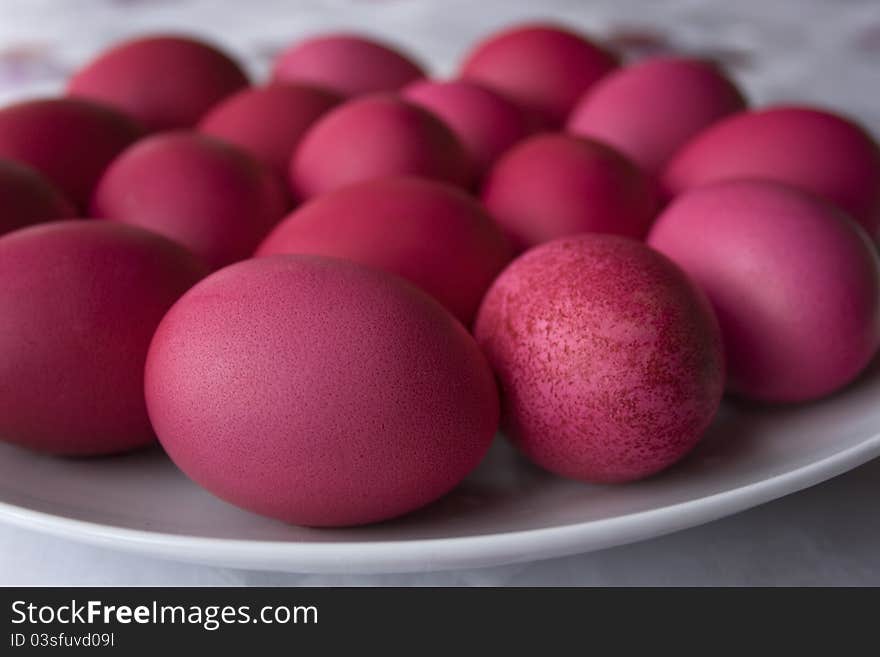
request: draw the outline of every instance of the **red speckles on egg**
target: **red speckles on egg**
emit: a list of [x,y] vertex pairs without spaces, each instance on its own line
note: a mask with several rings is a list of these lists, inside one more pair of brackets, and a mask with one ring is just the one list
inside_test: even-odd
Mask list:
[[718,326],[706,298],[674,264],[642,244],[615,236],[587,235],[553,241],[523,254],[503,272],[488,292],[479,313],[474,332],[502,384],[505,426],[514,442],[536,463],[560,475],[595,482],[621,482],[648,476],[676,462],[695,445],[717,410],[723,386],[723,364]]

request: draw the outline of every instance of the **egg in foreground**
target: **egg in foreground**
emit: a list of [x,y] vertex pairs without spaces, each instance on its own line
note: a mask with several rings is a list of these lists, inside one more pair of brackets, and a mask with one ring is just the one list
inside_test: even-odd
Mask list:
[[682,458],[697,444],[717,411],[723,389],[724,363],[717,321],[706,297],[676,265],[640,242],[616,236],[588,234],[553,241],[530,250],[511,263],[490,288],[478,314],[474,333],[501,383],[504,431],[531,461],[556,474],[588,482],[615,483],[640,479],[661,471]]
[[146,398],[153,425],[166,452],[187,475],[218,496],[240,507],[291,523],[314,526],[358,525],[388,519],[414,510],[449,492],[482,460],[499,423],[497,389],[485,359],[464,327],[435,301],[402,279],[346,261],[313,256],[274,256],[237,263],[208,277],[175,305],[157,329],[146,365]]

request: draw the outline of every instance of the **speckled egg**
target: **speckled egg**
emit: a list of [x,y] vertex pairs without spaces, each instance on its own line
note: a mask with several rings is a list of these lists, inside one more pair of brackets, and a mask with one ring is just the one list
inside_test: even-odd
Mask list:
[[412,81],[422,78],[425,74],[421,67],[409,57],[388,45],[374,39],[352,34],[329,34],[308,39],[294,44],[279,55],[274,63],[273,80],[283,82],[304,82],[318,85],[346,96],[355,96],[371,93],[396,91]]
[[462,190],[446,184],[418,178],[402,177],[363,182],[341,188],[316,198],[297,209],[275,228],[259,248],[258,255],[286,253],[303,253],[344,258],[396,274],[409,280],[433,296],[468,327],[486,289],[510,258],[509,247],[499,229],[478,203]]
[[495,383],[485,359],[464,327],[430,297],[397,277],[343,260],[311,256],[274,256],[237,263],[211,275],[182,298],[165,317],[155,335],[146,364],[146,396],[151,419],[163,446],[177,465],[199,484],[233,504],[286,522],[315,526],[356,525],[384,520],[412,511],[442,496],[458,484],[482,459],[496,430],[499,410]]
[[94,187],[110,162],[124,149],[142,135],[142,128],[125,116],[109,108],[83,100],[65,99],[47,99],[20,102],[0,109],[0,157],[18,161],[37,170],[82,209],[86,208]]
[[147,228],[177,241],[191,249],[213,269],[250,256],[259,243],[288,209],[288,200],[282,184],[274,174],[239,149],[206,136],[185,132],[169,132],[146,138],[128,149],[113,162],[96,189],[91,207],[93,216]]
[[0,235],[32,224],[68,218],[76,216],[76,210],[72,203],[43,177],[34,170],[11,160],[0,159]]
[[290,181],[295,194],[300,198],[308,198],[354,182],[396,175],[411,175],[434,179],[465,186],[473,179],[473,167],[466,149],[448,126],[431,112],[390,95],[378,94],[352,100],[330,111],[316,122],[303,138],[291,161]]
[[0,237],[0,375],[0,439],[36,450],[65,455],[96,455],[126,451],[152,443],[155,439],[147,414],[143,392],[144,364],[152,335],[161,318],[181,294],[205,274],[204,266],[189,252],[165,238],[134,227],[98,221],[69,220],[36,225]]
[[590,234],[557,240],[532,249],[510,264],[489,290],[479,312],[474,333],[502,385],[503,424],[509,437],[531,461],[559,475],[590,482],[625,482],[649,476],[680,460],[700,439],[717,410],[723,389],[723,358],[717,321],[705,296],[673,262],[641,243],[616,236]]
[[489,168],[502,153],[533,131],[533,123],[519,106],[500,94],[473,81],[461,80],[440,81],[422,80],[407,86],[402,93],[405,98],[433,112],[447,123],[456,133],[469,152],[474,163],[477,177],[482,177]]
[[328,90],[304,84],[279,84],[264,87],[246,89],[229,97],[214,108],[201,120],[198,127],[199,131],[240,147],[267,166],[275,170],[282,180],[286,180],[290,159],[305,132],[321,115],[340,102],[340,96]]
[[718,314],[728,358],[729,388],[735,394],[762,401],[789,402],[811,400],[831,393],[852,380],[869,363],[880,343],[880,279],[877,254],[863,230],[831,204],[797,189],[768,181],[731,181],[698,187],[680,196],[659,217],[648,242],[678,263],[707,293]]
[[657,196],[654,183],[635,165],[612,148],[593,140],[563,134],[547,133],[529,138],[515,146],[502,156],[488,174],[482,189],[482,201],[518,250],[565,236],[585,232],[611,233],[640,239],[647,233],[657,209]]
[[743,95],[721,70],[710,62],[679,57],[655,57],[610,73],[588,90],[568,118],[567,130],[572,133],[600,140],[618,149],[647,171],[655,174],[692,137],[719,119],[744,109],[746,104]]
[[151,131],[193,127],[210,108],[225,97],[247,86],[247,76],[233,59],[213,45],[191,38],[173,35],[155,35],[133,39],[117,44],[99,55],[70,78],[67,91],[71,96],[93,99],[114,107],[137,119]]
[[534,113],[540,122],[548,126],[561,126],[578,100],[592,85],[618,65],[617,57],[604,48],[571,31],[555,24],[529,23],[511,27],[489,36],[475,46],[462,63],[460,70],[460,77],[478,81],[505,94]]
[[716,181],[746,178],[762,178],[790,184],[823,197],[845,210],[876,240],[880,234],[880,150],[869,134],[849,120],[828,112],[804,107],[775,107],[761,110],[736,114],[718,122],[697,135],[670,161],[663,175],[663,184],[669,195],[673,196],[693,187]]

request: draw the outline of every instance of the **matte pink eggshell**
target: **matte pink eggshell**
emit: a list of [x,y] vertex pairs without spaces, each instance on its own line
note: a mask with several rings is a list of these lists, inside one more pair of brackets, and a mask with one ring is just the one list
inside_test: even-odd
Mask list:
[[611,72],[586,92],[568,119],[567,130],[571,133],[596,139],[617,148],[645,170],[655,174],[692,137],[719,119],[744,109],[746,104],[741,93],[719,68],[706,61],[676,57],[657,57]]
[[406,278],[433,296],[469,327],[486,288],[510,258],[509,246],[493,221],[473,198],[457,188],[438,182],[415,178],[386,178],[347,186],[318,197],[297,209],[274,229],[259,248],[258,255],[286,253],[302,253],[340,257],[390,272]]
[[212,138],[194,133],[173,132],[159,134],[140,141],[115,160],[102,179],[93,197],[92,212],[94,216],[147,228],[179,242],[204,259],[212,269],[249,257],[260,242],[286,211],[288,200],[277,177],[242,151]]
[[745,397],[772,402],[798,402],[825,396],[849,382],[866,366],[880,345],[880,276],[877,256],[864,231],[830,204],[794,188],[767,181],[730,181],[696,188],[677,198],[659,217],[649,237],[649,243],[678,263],[706,291],[718,314],[727,353],[730,391]]
[[402,53],[381,42],[358,35],[342,34],[333,34],[316,37],[296,43],[279,55],[274,63],[273,80],[283,82],[304,82],[319,85],[345,96],[356,96],[370,93],[396,91],[412,81],[422,78],[425,74],[420,66]]
[[739,178],[764,178],[790,184],[826,198],[850,214],[876,240],[880,235],[880,151],[870,135],[849,120],[824,111],[801,107],[776,107],[733,115],[711,126],[691,140],[669,163],[663,175],[663,183],[669,195],[673,196],[698,185]]
[[141,128],[125,116],[109,108],[86,101],[70,99],[45,99],[20,102],[0,109],[0,157],[16,160],[38,171],[81,208],[86,207],[95,185],[110,162],[125,148],[141,136]]
[[245,89],[229,97],[213,108],[199,123],[198,131],[223,140],[247,151],[254,157],[277,172],[281,179],[286,180],[291,156],[305,132],[321,115],[340,102],[341,97],[330,91],[302,84],[276,84],[265,87]]
[[492,439],[498,423],[498,398],[492,375],[474,340],[463,327],[433,299],[396,277],[343,260],[310,256],[275,256],[240,262],[213,274],[183,297],[165,317],[155,335],[146,367],[146,397],[153,425],[168,454],[186,474],[218,496],[243,508],[291,523],[315,526],[357,525],[392,518],[425,505],[450,491],[480,462]]
[[205,274],[203,265],[185,249],[159,236],[136,228],[107,222],[71,220],[28,227],[0,237],[0,375],[0,439],[40,451],[70,455],[90,455],[122,452],[152,443],[154,439],[143,397],[143,368],[152,335],[161,318],[181,294]]
[[478,177],[482,176],[502,153],[532,132],[532,123],[520,107],[500,94],[474,82],[463,80],[441,81],[423,80],[409,85],[402,92],[403,97],[433,112],[450,126],[470,152]]
[[70,218],[76,215],[76,210],[72,203],[42,176],[32,169],[13,161],[0,159],[0,235],[36,223]]
[[120,43],[105,51],[70,78],[67,90],[68,95],[92,99],[112,106],[136,118],[152,131],[193,127],[210,108],[225,97],[249,85],[247,77],[235,61],[216,47],[198,40],[179,36],[159,35],[138,38]]
[[653,181],[646,177],[633,163],[610,147],[595,141],[569,135],[546,133],[529,138],[506,152],[489,172],[482,189],[482,201],[518,250],[561,237],[583,232],[612,233],[640,239],[647,233],[657,209],[657,195]]
[[473,166],[464,147],[449,127],[432,113],[418,106],[389,95],[379,94],[352,100],[330,111],[318,120],[304,136],[290,163],[290,181],[295,194],[300,198],[308,198],[351,183],[388,176],[409,175],[435,179],[463,186],[469,185],[473,177]]
[[477,44],[465,59],[460,68],[460,77],[480,82],[505,94],[523,106],[534,112],[549,126],[561,125],[583,93],[606,74],[617,66],[617,56],[577,34],[552,24],[529,23],[515,26],[494,34]]
[[591,482],[625,482],[652,475],[679,460],[695,446],[717,411],[723,388],[723,360],[718,325],[706,297],[674,263],[641,243],[616,236],[591,234],[561,239],[532,249],[510,264],[489,290],[479,312],[474,333],[502,386],[503,423],[510,439],[536,464],[563,476]]

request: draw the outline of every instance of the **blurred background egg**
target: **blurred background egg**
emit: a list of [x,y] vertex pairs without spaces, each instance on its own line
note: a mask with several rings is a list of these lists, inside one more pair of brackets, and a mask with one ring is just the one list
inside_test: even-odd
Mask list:
[[407,86],[402,93],[403,97],[432,111],[449,125],[469,151],[474,164],[476,177],[482,177],[500,155],[513,145],[533,132],[533,125],[525,112],[517,105],[500,94],[472,81],[462,80],[439,81],[423,80]]
[[275,228],[259,248],[258,255],[301,253],[340,257],[390,272],[406,278],[433,296],[466,325],[470,325],[484,292],[510,258],[509,247],[500,231],[478,202],[458,188],[434,181],[402,176],[358,183],[325,194],[298,208]]
[[276,172],[281,180],[286,181],[291,157],[296,147],[307,130],[320,116],[340,102],[341,96],[324,89],[304,84],[279,84],[263,87],[246,89],[231,96],[213,108],[199,123],[198,131],[223,140],[241,148]]
[[743,110],[746,104],[743,95],[718,67],[707,61],[669,56],[647,59],[628,67],[611,72],[587,91],[568,118],[567,130],[572,133],[600,140],[616,148],[648,172],[658,173],[666,162],[693,136],[722,117]]
[[727,355],[730,391],[744,397],[771,402],[799,402],[824,396],[847,384],[864,369],[880,345],[880,277],[876,252],[862,228],[827,202],[792,187],[768,181],[729,181],[696,188],[678,197],[657,220],[648,243],[674,260],[706,291],[719,317]]
[[0,157],[15,160],[34,168],[48,179],[82,210],[86,209],[94,187],[110,162],[125,148],[141,136],[142,130],[137,124],[125,116],[107,107],[86,101],[71,99],[43,99],[20,102],[0,109]]
[[169,35],[157,35],[132,39],[112,46],[74,74],[68,82],[67,91],[70,96],[88,98],[113,106],[135,118],[150,130],[162,130],[193,127],[211,107],[225,97],[247,86],[248,80],[244,72],[232,58],[213,45],[188,37]]
[[352,100],[330,111],[318,120],[304,136],[291,161],[290,178],[294,193],[300,198],[306,199],[350,183],[393,175],[412,175],[440,180],[463,186],[469,185],[473,178],[473,165],[465,148],[449,127],[432,113],[421,107],[386,94],[379,94]]
[[140,226],[169,237],[188,247],[214,269],[250,256],[259,243],[287,210],[287,197],[275,175],[241,150],[217,140],[196,133],[172,132],[159,134],[142,140],[123,153],[109,168],[96,190],[91,207],[94,217]]
[[617,57],[604,48],[569,30],[553,24],[529,23],[511,27],[495,33],[476,44],[461,64],[460,77],[478,81],[507,95],[534,114],[539,122],[549,127],[562,125],[578,100],[586,90],[618,65]]
[[670,162],[663,173],[663,184],[670,197],[692,187],[712,182],[740,178],[762,178],[790,184],[823,197],[842,208],[876,240],[880,234],[880,150],[869,134],[849,120],[831,113],[807,107],[775,107],[732,115],[696,135]]
[[142,229],[108,222],[74,220],[48,223],[22,229],[0,237],[0,375],[0,439],[39,451],[68,455],[95,455],[127,451],[155,441],[143,397],[144,364],[153,332],[163,316],[180,295],[204,275],[204,266],[183,247]]
[[0,159],[0,235],[32,224],[49,221],[74,217],[77,211],[72,203],[43,177],[32,169],[11,160]]
[[557,133],[547,133],[534,136],[518,144],[504,154],[488,174],[482,189],[482,200],[517,250],[569,235],[585,232],[612,233],[640,239],[647,233],[657,208],[657,196],[654,184],[639,168],[612,148],[594,140]]
[[426,76],[421,67],[410,58],[390,46],[368,37],[351,34],[331,34],[314,37],[294,44],[280,53],[275,60],[273,70],[273,80],[280,82],[300,82],[311,83],[328,89],[344,96],[354,96],[371,93],[396,91],[411,82]]

